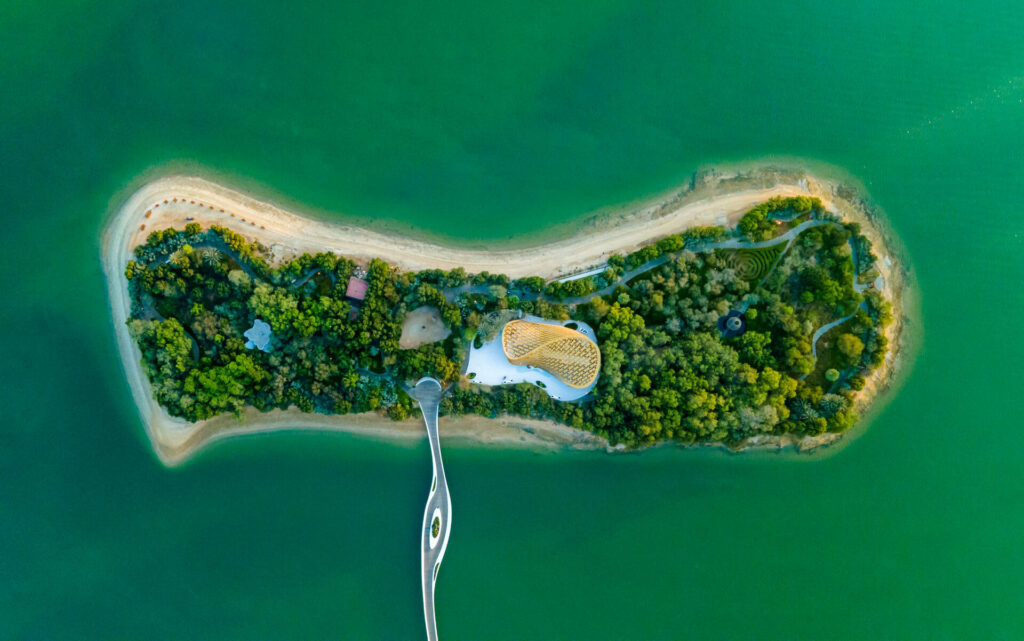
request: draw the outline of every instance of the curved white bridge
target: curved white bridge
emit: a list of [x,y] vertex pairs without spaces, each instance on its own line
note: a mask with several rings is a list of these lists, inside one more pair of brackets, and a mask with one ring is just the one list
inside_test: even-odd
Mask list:
[[434,607],[434,591],[437,575],[449,538],[451,527],[451,504],[445,477],[438,435],[438,406],[444,390],[437,380],[427,377],[417,382],[413,393],[420,405],[426,426],[431,449],[433,477],[425,509],[421,537],[421,575],[425,622],[428,641],[436,641],[438,637]]

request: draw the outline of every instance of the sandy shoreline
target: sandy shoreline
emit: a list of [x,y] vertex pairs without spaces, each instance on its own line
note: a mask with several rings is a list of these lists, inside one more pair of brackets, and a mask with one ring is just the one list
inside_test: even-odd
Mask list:
[[[319,221],[300,216],[199,177],[171,176],[151,181],[132,194],[107,223],[102,240],[102,259],[119,351],[129,385],[153,449],[165,465],[176,465],[210,442],[232,435],[286,429],[330,429],[383,437],[423,438],[421,420],[397,422],[374,415],[327,416],[303,413],[294,408],[264,413],[248,408],[241,420],[225,415],[194,424],[172,417],[153,400],[149,381],[141,369],[139,350],[131,339],[125,323],[131,310],[124,268],[134,249],[152,231],[172,227],[181,228],[189,222],[227,227],[270,248],[276,262],[304,252],[333,251],[363,262],[378,256],[406,270],[464,267],[468,272],[504,273],[512,277],[535,275],[550,278],[581,271],[604,261],[610,253],[626,253],[657,239],[695,226],[721,224],[733,226],[747,209],[774,196],[812,195],[820,197],[828,208],[862,224],[864,233],[874,244],[885,283],[885,296],[893,301],[895,321],[889,332],[892,347],[898,355],[905,323],[901,302],[907,288],[905,269],[893,250],[895,238],[854,190],[799,172],[763,168],[739,172],[702,172],[684,186],[621,213],[595,216],[583,230],[561,241],[520,249],[479,250],[447,247],[352,226]],[[493,419],[450,416],[441,421],[441,435],[485,443],[503,443],[539,447],[609,448],[604,438],[552,422],[508,417]],[[900,359],[891,358],[869,378],[869,385],[858,404],[863,408],[889,385]],[[824,435],[816,439],[762,437],[747,447],[780,448],[794,445],[801,450],[830,443],[842,435]]]

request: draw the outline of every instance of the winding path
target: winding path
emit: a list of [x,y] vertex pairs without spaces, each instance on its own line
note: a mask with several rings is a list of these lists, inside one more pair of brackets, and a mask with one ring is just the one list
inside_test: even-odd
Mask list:
[[[412,394],[419,402],[426,426],[432,456],[433,478],[425,508],[421,538],[421,577],[427,640],[434,641],[438,640],[434,603],[434,593],[437,575],[448,541],[451,529],[451,503],[443,467],[437,427],[439,402],[443,394],[443,389],[437,380],[428,377],[418,380]],[[433,524],[436,518],[439,522],[438,534],[433,533]]]
[[[815,332],[812,337],[812,356],[817,359],[816,348],[817,341],[826,333],[833,328],[844,323],[852,318],[856,315],[856,311],[851,314],[821,326]],[[857,309],[862,309],[866,308],[865,304],[861,303]]]
[[327,274],[331,281],[333,286],[336,282],[336,278],[333,272],[324,270],[323,268],[317,267],[308,272],[307,274],[291,283],[288,287],[290,289],[296,289],[300,287],[317,274],[323,272]]
[[736,238],[724,241],[704,244],[693,251],[706,251],[709,249],[755,249],[769,247],[785,242],[791,241],[808,229],[828,224],[838,224],[827,220],[812,219],[804,222],[793,228],[781,235],[764,241],[747,241]]
[[[795,227],[784,234],[772,239],[757,242],[738,239],[699,244],[687,249],[699,253],[703,253],[717,249],[755,249],[774,246],[778,244],[789,243],[780,255],[779,261],[798,236],[807,229],[830,223],[830,221],[814,220],[809,220]],[[642,274],[666,263],[674,256],[670,254],[666,254],[641,265],[625,273],[613,283],[599,290],[587,295],[577,297],[567,298],[557,302],[570,305],[583,303],[595,296],[603,296],[614,292],[616,288]]]
[[[866,309],[866,305],[863,301],[855,311],[851,314],[821,326],[815,332],[812,337],[812,357],[817,360],[817,354],[816,349],[818,340],[826,333],[835,327],[844,323],[854,317],[859,309]],[[805,373],[797,380],[802,380],[806,379],[809,373]]]
[[[837,223],[828,220],[812,219],[803,222],[780,236],[764,241],[747,241],[736,238],[723,241],[704,243],[690,247],[691,251],[702,253],[719,249],[760,249],[785,243],[786,245],[758,286],[763,284],[782,260],[800,234],[809,229],[820,226]],[[612,284],[584,296],[566,298],[557,302],[568,305],[574,305],[584,303],[596,296],[604,296],[613,292],[620,286],[639,275],[665,264],[674,257],[670,254],[666,254],[647,262],[625,273]],[[812,337],[812,358],[817,358],[816,348],[818,340],[831,329],[849,320],[856,314],[856,309],[854,313],[823,325],[816,330]],[[451,302],[461,293],[488,293],[489,285],[468,285],[444,290],[445,295]],[[859,294],[868,288],[869,284],[860,284],[856,247],[851,236],[849,241],[854,264],[853,289]],[[602,271],[607,265],[583,273],[559,279],[563,281],[573,280]],[[540,295],[536,293],[521,293],[521,297],[527,300],[536,300]],[[749,297],[741,306],[740,312],[745,312],[750,304]],[[862,302],[857,309],[866,309],[866,305]],[[805,379],[808,374],[804,374],[799,380]]]
[[[812,357],[817,359],[817,342],[823,335],[833,328],[844,323],[854,317],[858,310],[867,309],[866,303],[862,301],[855,311],[851,314],[831,322],[823,325],[816,330],[812,337]],[[859,272],[857,260],[857,251],[852,236],[849,242],[851,249],[853,266],[854,264],[853,287],[854,291],[859,294],[867,289],[870,285],[859,283]],[[809,374],[803,374],[799,380],[804,380]]]
[[[834,222],[821,220],[808,220],[779,236],[765,241],[748,241],[737,239],[698,244],[687,248],[699,254],[717,249],[758,249],[784,243],[789,243],[778,259],[780,260],[794,240],[805,230]],[[625,273],[613,283],[586,295],[551,301],[569,305],[583,304],[596,296],[604,296],[613,292],[620,286],[638,276],[664,264],[673,258],[673,254],[665,254],[649,261]],[[465,284],[458,287],[442,289],[443,294],[449,302],[454,302],[459,294],[489,294],[490,285],[481,285]],[[586,276],[601,273],[609,266],[605,264],[588,271],[560,279],[560,282],[577,280]],[[515,290],[520,299],[535,300],[541,296],[539,293]]]

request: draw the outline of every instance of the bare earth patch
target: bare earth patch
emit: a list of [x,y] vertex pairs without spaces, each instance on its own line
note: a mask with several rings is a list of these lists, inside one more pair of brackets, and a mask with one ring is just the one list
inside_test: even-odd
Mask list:
[[399,343],[399,349],[412,349],[422,345],[443,340],[449,336],[451,331],[442,321],[438,309],[430,306],[423,306],[409,312],[405,318]]

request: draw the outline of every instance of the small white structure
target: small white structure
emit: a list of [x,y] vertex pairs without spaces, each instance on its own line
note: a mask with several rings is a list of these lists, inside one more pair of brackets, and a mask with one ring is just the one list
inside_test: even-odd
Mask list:
[[254,326],[242,334],[249,340],[244,344],[247,349],[257,348],[265,352],[270,352],[269,346],[272,335],[271,326],[267,323],[258,318],[254,320]]
[[[511,364],[505,354],[502,345],[500,328],[496,337],[479,348],[471,346],[468,361],[467,372],[473,384],[494,386],[527,382],[543,389],[551,398],[561,401],[570,401],[579,399],[591,392],[596,385],[596,381],[586,388],[573,388],[546,371],[531,366]],[[523,319],[531,322],[567,326],[578,331],[596,343],[596,334],[590,326],[580,321],[573,320],[567,321],[549,320],[527,314]]]
[[608,263],[604,263],[591,269],[555,279],[558,282],[568,282],[578,280],[589,276],[593,276],[601,274],[609,268]]

